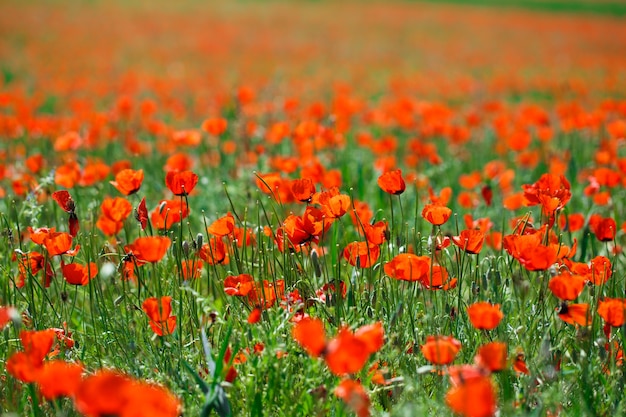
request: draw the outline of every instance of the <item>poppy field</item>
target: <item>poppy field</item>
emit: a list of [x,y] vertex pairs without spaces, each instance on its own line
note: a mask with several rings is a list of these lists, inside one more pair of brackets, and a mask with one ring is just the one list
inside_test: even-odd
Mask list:
[[626,416],[624,346],[626,342],[626,29],[620,2],[575,0],[569,11],[560,0],[551,8],[479,6],[464,2],[198,2],[56,2],[11,0],[0,3],[0,386],[0,412],[8,416],[441,416]]

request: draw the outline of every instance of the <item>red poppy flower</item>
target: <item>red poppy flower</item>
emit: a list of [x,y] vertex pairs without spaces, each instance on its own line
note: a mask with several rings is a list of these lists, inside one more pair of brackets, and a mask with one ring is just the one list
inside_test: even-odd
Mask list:
[[39,245],[43,245],[46,238],[50,237],[50,234],[56,232],[56,228],[52,227],[52,228],[43,227],[34,229],[30,226],[28,226],[27,229],[29,233],[30,238],[32,242]]
[[600,216],[596,215],[592,215],[589,221],[589,228],[599,241],[614,241],[617,229],[617,225],[614,219],[610,218],[604,218]]
[[450,388],[446,395],[446,404],[456,413],[464,417],[490,417],[496,414],[496,401],[497,399],[494,387],[490,377],[483,375],[475,375],[477,376],[463,378],[461,383]]
[[174,195],[179,196],[183,196],[188,195],[192,192],[196,185],[198,181],[198,175],[190,171],[176,172],[171,171],[167,172],[165,181],[166,185]]
[[136,171],[131,169],[124,169],[116,174],[115,180],[110,182],[118,191],[124,195],[131,195],[137,192],[140,188],[142,184],[144,177],[144,173],[142,169]]
[[292,335],[296,342],[306,350],[309,355],[316,357],[322,355],[326,348],[326,336],[323,323],[321,320],[312,318],[304,318],[295,324],[292,330]]
[[233,215],[229,212],[224,216],[216,220],[208,227],[207,231],[211,234],[218,237],[227,236],[232,234],[235,228],[235,220]]
[[426,289],[433,290],[449,290],[455,288],[458,280],[455,278],[450,279],[447,271],[445,267],[438,265],[431,265],[430,271],[428,274],[421,276],[419,281]]
[[126,392],[132,384],[131,379],[115,371],[111,370],[100,370],[93,375],[86,377],[77,389],[74,400],[75,407],[78,412],[88,416],[113,415],[119,415],[127,401]]
[[378,184],[381,189],[385,192],[390,194],[399,195],[403,193],[406,189],[406,185],[404,179],[402,178],[402,174],[401,170],[396,170],[392,171],[389,171],[381,175],[378,179]]
[[307,178],[303,178],[301,179],[297,179],[292,181],[290,185],[291,191],[293,195],[296,200],[301,202],[306,203],[310,202],[312,198],[316,191],[315,185],[311,179]]
[[370,417],[370,400],[368,395],[360,382],[349,379],[345,379],[340,382],[340,384],[335,388],[334,393],[338,398],[342,399],[355,414],[359,417]]
[[590,267],[588,272],[587,277],[594,285],[601,285],[606,282],[612,275],[612,267],[611,263],[609,259],[603,256],[595,256],[590,262]]
[[[380,221],[371,225],[368,223],[363,224],[362,226],[364,230],[367,241],[372,245],[381,245],[388,240],[389,231],[387,222]],[[360,231],[361,225],[356,225],[358,230]]]
[[50,257],[65,254],[72,256],[76,255],[79,249],[79,245],[76,246],[74,250],[70,251],[73,239],[71,235],[67,233],[61,232],[50,232],[43,242],[44,246],[47,250]]
[[143,229],[144,231],[146,227],[148,222],[148,212],[147,210],[145,197],[143,197],[135,212],[135,216],[136,220],[140,223],[142,231]]
[[557,261],[560,247],[558,244],[543,245],[541,237],[542,233],[534,233],[523,235],[508,235],[503,237],[503,245],[506,251],[520,262],[520,264],[530,271],[546,270]]
[[323,323],[317,319],[305,318],[296,323],[292,331],[294,339],[311,355],[316,357],[323,354],[329,368],[335,375],[341,375],[359,372],[367,361],[370,355],[377,351],[384,345],[384,331],[381,323],[363,326],[354,333],[346,328],[341,328],[336,336],[327,343]]
[[432,225],[439,226],[447,222],[450,217],[452,213],[451,209],[443,205],[439,204],[427,204],[424,208],[422,212],[422,217],[432,224]]
[[343,256],[350,264],[350,265],[362,268],[369,268],[377,261],[380,254],[379,246],[371,245],[367,242],[352,242],[346,246],[343,251]]
[[448,365],[455,359],[462,346],[460,341],[457,340],[451,336],[443,336],[440,335],[436,336],[428,336],[425,344],[421,346],[422,353],[429,362],[436,365]]
[[155,417],[176,417],[180,415],[180,401],[164,388],[132,379],[127,376],[111,370],[100,370],[93,375],[86,377],[79,386],[74,397],[75,409],[83,415],[92,416],[102,416],[106,415],[129,416],[149,415]]
[[189,214],[189,210],[186,200],[175,199],[173,200],[162,200],[151,214],[150,219],[153,225],[158,229],[168,229],[172,227],[172,225],[179,223],[183,219],[187,218]]
[[248,247],[256,245],[256,235],[252,231],[250,227],[234,227],[232,234],[232,238],[233,242],[235,242],[238,247]]
[[498,326],[498,325],[504,316],[500,309],[500,305],[498,304],[493,305],[487,302],[477,302],[468,307],[467,310],[472,325],[477,329],[491,330]]
[[289,215],[284,221],[281,230],[285,233],[288,238],[290,243],[294,247],[306,244],[312,241],[317,243],[321,235],[327,231],[332,224],[332,220],[325,217],[322,211],[314,207],[308,206],[302,216]]
[[624,325],[625,321],[626,299],[618,299],[606,298],[599,301],[597,312],[602,317],[606,324],[615,327],[619,327]]
[[474,229],[468,230],[467,229],[460,232],[459,236],[453,236],[452,239],[453,243],[466,252],[472,254],[478,254],[481,250],[483,245],[484,239],[484,234],[479,230]]
[[227,295],[234,296],[248,296],[249,293],[254,290],[255,286],[254,279],[251,275],[245,274],[241,274],[236,276],[227,276],[224,281],[224,290]]
[[7,372],[20,381],[29,383],[36,381],[43,367],[43,362],[45,358],[49,353],[55,340],[55,332],[51,329],[40,331],[28,331],[24,330],[20,332],[20,337],[24,351],[15,353],[9,357],[6,363]]
[[562,209],[569,201],[571,197],[570,184],[565,177],[546,173],[541,176],[534,184],[527,184],[522,186],[524,193],[525,202],[527,206],[541,205],[544,213],[550,215],[556,211]]
[[31,251],[33,252],[15,254],[15,258],[18,262],[18,267],[19,273],[16,285],[18,288],[22,288],[25,284],[26,277],[30,275],[36,275],[40,270],[45,269],[44,287],[48,288],[54,275],[50,262],[47,262],[45,257],[37,251]]
[[254,291],[248,292],[248,300],[250,304],[256,307],[269,308],[278,300],[283,298],[284,294],[284,279],[273,281],[263,280],[262,286],[254,286]]
[[589,306],[587,303],[579,304],[572,304],[562,303],[557,315],[564,321],[570,324],[577,324],[583,326],[588,326],[591,322],[591,318],[589,312]]
[[68,264],[62,264],[62,273],[67,282],[72,285],[79,285],[83,286],[88,284],[90,279],[96,278],[98,271],[97,265],[92,262],[88,265],[83,265],[74,263]]
[[72,397],[77,391],[82,381],[83,366],[79,364],[70,363],[60,360],[50,361],[45,363],[39,373],[36,382],[43,397],[50,401],[60,397]]
[[250,313],[248,316],[247,321],[250,324],[254,324],[258,323],[261,319],[262,315],[262,310],[259,308],[254,308]]
[[163,296],[159,301],[156,297],[151,297],[145,300],[142,305],[142,308],[147,315],[150,321],[150,326],[155,334],[162,336],[172,334],[176,326],[176,316],[171,316],[171,302],[172,298],[169,296]]
[[226,119],[219,117],[209,118],[203,121],[201,128],[206,132],[215,136],[218,136],[225,132],[228,124]]
[[72,213],[75,209],[75,205],[74,201],[67,190],[62,190],[52,193],[51,197],[56,201],[59,206],[63,210],[67,213]]
[[125,219],[129,216],[132,211],[132,204],[122,197],[111,198],[106,197],[101,204],[101,215],[97,221],[96,226],[107,236],[113,236],[118,234],[122,230]]
[[513,362],[513,369],[519,374],[530,375],[530,372],[527,366],[525,359],[525,355],[521,352],[520,352],[518,353],[517,353]]
[[353,334],[348,328],[341,328],[336,337],[331,340],[327,345],[325,355],[325,360],[331,372],[337,375],[349,374],[359,372],[363,367],[367,361],[370,355],[382,347],[383,341],[383,331],[381,325],[376,325],[375,327],[364,332]]
[[586,280],[585,277],[578,275],[573,275],[568,272],[563,272],[549,280],[548,287],[556,297],[562,300],[569,300],[567,301],[575,300],[580,295],[584,288]]
[[384,265],[384,270],[385,274],[395,279],[409,281],[421,281],[428,280],[430,268],[430,258],[427,256],[419,256],[407,253],[398,255]]
[[133,252],[133,254],[138,260],[148,262],[158,262],[164,257],[171,244],[171,240],[168,237],[150,236],[148,237],[139,237],[131,244],[126,246],[125,249],[127,253]]
[[492,373],[501,371],[505,369],[507,364],[507,344],[503,342],[490,342],[480,347],[476,356],[475,359],[476,364]]
[[339,194],[325,198],[323,197],[319,199],[318,204],[321,204],[321,208],[325,216],[329,219],[336,219],[342,217],[346,213],[347,213],[351,206],[351,201],[350,196],[342,194]]
[[209,239],[208,243],[205,243],[198,252],[198,256],[210,265],[224,264],[228,264],[229,261],[227,248],[221,238],[217,237],[214,237]]

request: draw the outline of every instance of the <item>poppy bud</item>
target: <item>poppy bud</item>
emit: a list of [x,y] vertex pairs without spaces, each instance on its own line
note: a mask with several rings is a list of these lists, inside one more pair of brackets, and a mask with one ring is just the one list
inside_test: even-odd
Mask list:
[[319,262],[319,256],[316,249],[312,249],[311,254],[311,259],[314,269],[316,277],[321,278],[322,274],[321,266]]
[[197,248],[201,248],[203,244],[203,235],[200,233],[198,233],[196,237],[196,239],[195,244]]

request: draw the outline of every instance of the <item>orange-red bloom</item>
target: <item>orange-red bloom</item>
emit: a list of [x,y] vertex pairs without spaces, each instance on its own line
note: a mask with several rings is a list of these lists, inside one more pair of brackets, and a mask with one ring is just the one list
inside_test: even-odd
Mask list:
[[227,295],[234,296],[248,296],[249,293],[254,290],[255,286],[254,279],[251,275],[245,274],[241,274],[236,276],[227,276],[224,281],[224,290]]
[[250,313],[248,316],[247,321],[250,324],[254,324],[258,323],[261,319],[262,315],[262,310],[259,308],[254,308]]
[[176,326],[176,316],[171,316],[171,302],[172,298],[169,296],[163,296],[159,301],[156,297],[151,297],[145,300],[142,305],[142,308],[147,315],[150,321],[150,326],[155,334],[162,336],[172,334]]
[[142,169],[136,171],[131,169],[124,169],[116,174],[115,180],[110,182],[118,191],[124,195],[131,195],[137,192],[140,188],[142,184],[144,177],[144,173]]
[[355,413],[359,417],[369,417],[370,413],[369,409],[370,405],[370,400],[368,395],[360,382],[349,379],[343,379],[340,383],[334,390],[334,394],[345,402]]
[[480,347],[475,358],[475,363],[479,366],[491,372],[498,372],[504,370],[507,364],[507,344],[503,342],[490,342]]
[[382,347],[384,340],[383,328],[381,323],[377,323],[372,325],[363,327],[357,330],[354,334],[346,328],[340,328],[338,335],[329,342],[326,348],[325,360],[331,372],[337,375],[341,375],[359,372],[365,364],[371,354],[377,351]]
[[204,120],[201,127],[204,131],[215,136],[219,136],[226,131],[228,124],[226,119],[219,117],[215,117],[213,118],[209,118]]
[[315,185],[311,179],[306,178],[299,179],[293,180],[290,184],[291,191],[295,199],[300,202],[309,203],[316,191]]
[[326,348],[326,336],[323,323],[320,319],[304,318],[295,324],[292,330],[292,335],[296,342],[306,350],[309,355],[316,357],[322,355]]
[[15,258],[18,262],[19,275],[15,285],[19,288],[22,288],[25,284],[26,277],[30,274],[35,275],[41,270],[45,268],[44,287],[48,288],[54,275],[51,265],[41,253],[34,251],[27,253],[16,253]]
[[180,199],[175,199],[173,200],[162,200],[151,214],[150,219],[153,225],[158,229],[168,229],[172,227],[172,225],[178,223],[189,215],[189,209],[185,200],[181,201]]
[[292,248],[312,242],[318,242],[322,234],[326,232],[332,224],[332,220],[325,217],[322,211],[314,207],[308,206],[302,216],[290,215],[284,221],[281,229],[287,237]]
[[618,327],[622,326],[625,322],[626,299],[618,299],[606,298],[599,301],[598,310],[598,314],[602,317],[606,324],[614,327]]
[[77,391],[82,381],[81,376],[83,372],[83,366],[79,364],[70,363],[60,360],[53,360],[45,363],[39,373],[36,382],[43,397],[49,400],[52,400],[61,397],[72,397]]
[[598,215],[592,215],[589,221],[589,228],[599,241],[614,241],[617,230],[617,224],[613,218],[604,218]]
[[409,281],[419,281],[428,282],[430,267],[430,258],[427,256],[419,256],[407,253],[398,255],[384,265],[384,273],[395,279]]
[[67,213],[73,213],[75,210],[75,203],[68,191],[64,190],[57,191],[52,193],[51,197],[56,201],[59,206],[63,210]]
[[555,211],[562,209],[567,204],[571,197],[570,184],[565,177],[546,173],[541,176],[534,184],[527,184],[522,186],[524,193],[525,202],[527,206],[541,205],[544,213],[551,216]]
[[51,329],[40,331],[28,331],[24,330],[20,332],[20,337],[24,351],[15,353],[8,358],[6,365],[7,372],[14,376],[18,380],[29,383],[36,381],[43,367],[45,357],[49,354],[55,339],[55,332]]
[[385,192],[390,194],[399,195],[403,193],[406,189],[406,185],[404,179],[402,178],[402,174],[401,170],[396,170],[392,171],[389,171],[381,175],[378,179],[378,184],[381,189]]
[[226,246],[221,238],[217,237],[211,237],[209,241],[202,246],[198,252],[198,256],[210,265],[225,264],[229,264],[228,252]]
[[106,197],[101,204],[101,214],[95,225],[107,236],[113,236],[118,234],[122,230],[125,219],[129,216],[132,211],[132,204],[122,197],[111,198]]
[[336,337],[327,342],[322,321],[318,319],[305,318],[296,323],[292,331],[294,339],[312,356],[323,356],[330,370],[336,375],[344,375],[359,372],[368,360],[369,356],[380,349],[384,342],[384,331],[381,323],[379,322],[359,328],[355,333],[344,327],[340,329]]
[[229,212],[224,216],[216,220],[208,227],[207,231],[211,234],[218,237],[227,236],[232,234],[235,228],[235,220],[233,215]]
[[440,204],[427,204],[422,211],[422,217],[426,220],[433,225],[438,226],[446,223],[452,214],[452,210],[444,205]]
[[564,321],[570,324],[577,324],[582,326],[586,326],[591,323],[591,319],[589,311],[589,306],[587,303],[577,304],[572,304],[562,303],[557,315]]
[[199,179],[198,175],[190,171],[186,171],[178,172],[170,171],[167,172],[165,181],[166,185],[174,195],[180,196],[184,196],[190,194],[195,187]]
[[136,220],[140,223],[142,231],[143,229],[144,231],[146,227],[148,222],[148,212],[147,210],[145,197],[143,197],[135,212],[135,216]]
[[133,254],[138,260],[148,262],[158,262],[164,257],[171,244],[171,240],[167,237],[161,236],[150,236],[146,237],[139,237],[131,244],[126,246],[125,249],[127,253],[133,252]]
[[69,214],[68,225],[68,229],[71,236],[74,237],[78,234],[80,227],[78,218],[75,212],[75,205],[74,201],[68,192],[64,190],[60,191],[57,191],[52,194],[52,197],[63,210]]
[[62,273],[67,282],[72,285],[79,285],[83,286],[88,284],[90,280],[96,277],[98,270],[97,266],[93,261],[87,265],[83,265],[75,263],[67,264],[62,264]]
[[467,229],[460,232],[459,236],[453,236],[452,239],[453,243],[466,252],[472,254],[478,254],[481,250],[483,245],[484,239],[484,235],[481,231],[476,229],[472,229],[468,230]]
[[490,417],[494,415],[496,411],[496,395],[494,387],[490,377],[476,373],[472,375],[462,378],[459,384],[455,384],[446,394],[446,404],[456,413],[464,417]]
[[448,365],[455,359],[462,346],[461,342],[451,336],[443,336],[439,335],[437,336],[428,336],[425,343],[421,346],[422,355],[431,363],[437,365]]
[[574,275],[568,272],[563,272],[549,280],[548,286],[552,293],[558,298],[562,300],[569,300],[567,301],[575,300],[580,295],[584,288],[586,282],[585,277],[578,275]]
[[46,248],[50,257],[64,254],[68,254],[73,257],[78,251],[79,247],[78,244],[75,249],[71,252],[70,250],[72,243],[73,237],[69,233],[59,232],[51,232],[45,238],[43,242],[44,247]]
[[500,309],[500,305],[498,304],[493,305],[487,302],[477,302],[468,307],[467,310],[471,323],[475,328],[480,329],[491,330],[498,326],[498,325],[504,316]]
[[180,415],[181,409],[180,401],[167,390],[161,387],[132,379],[127,376],[111,370],[101,370],[96,373],[84,379],[76,391],[74,402],[77,411],[89,417],[94,417],[108,415],[113,415],[125,417],[147,415],[154,417],[176,417]]
[[559,244],[542,245],[541,238],[542,233],[536,233],[521,235],[516,234],[503,236],[503,246],[508,253],[520,262],[520,264],[530,271],[546,270],[557,261],[560,249]]
[[350,264],[350,265],[362,268],[369,268],[377,261],[380,254],[380,250],[379,246],[371,245],[367,242],[352,242],[345,247],[343,251],[343,256]]

